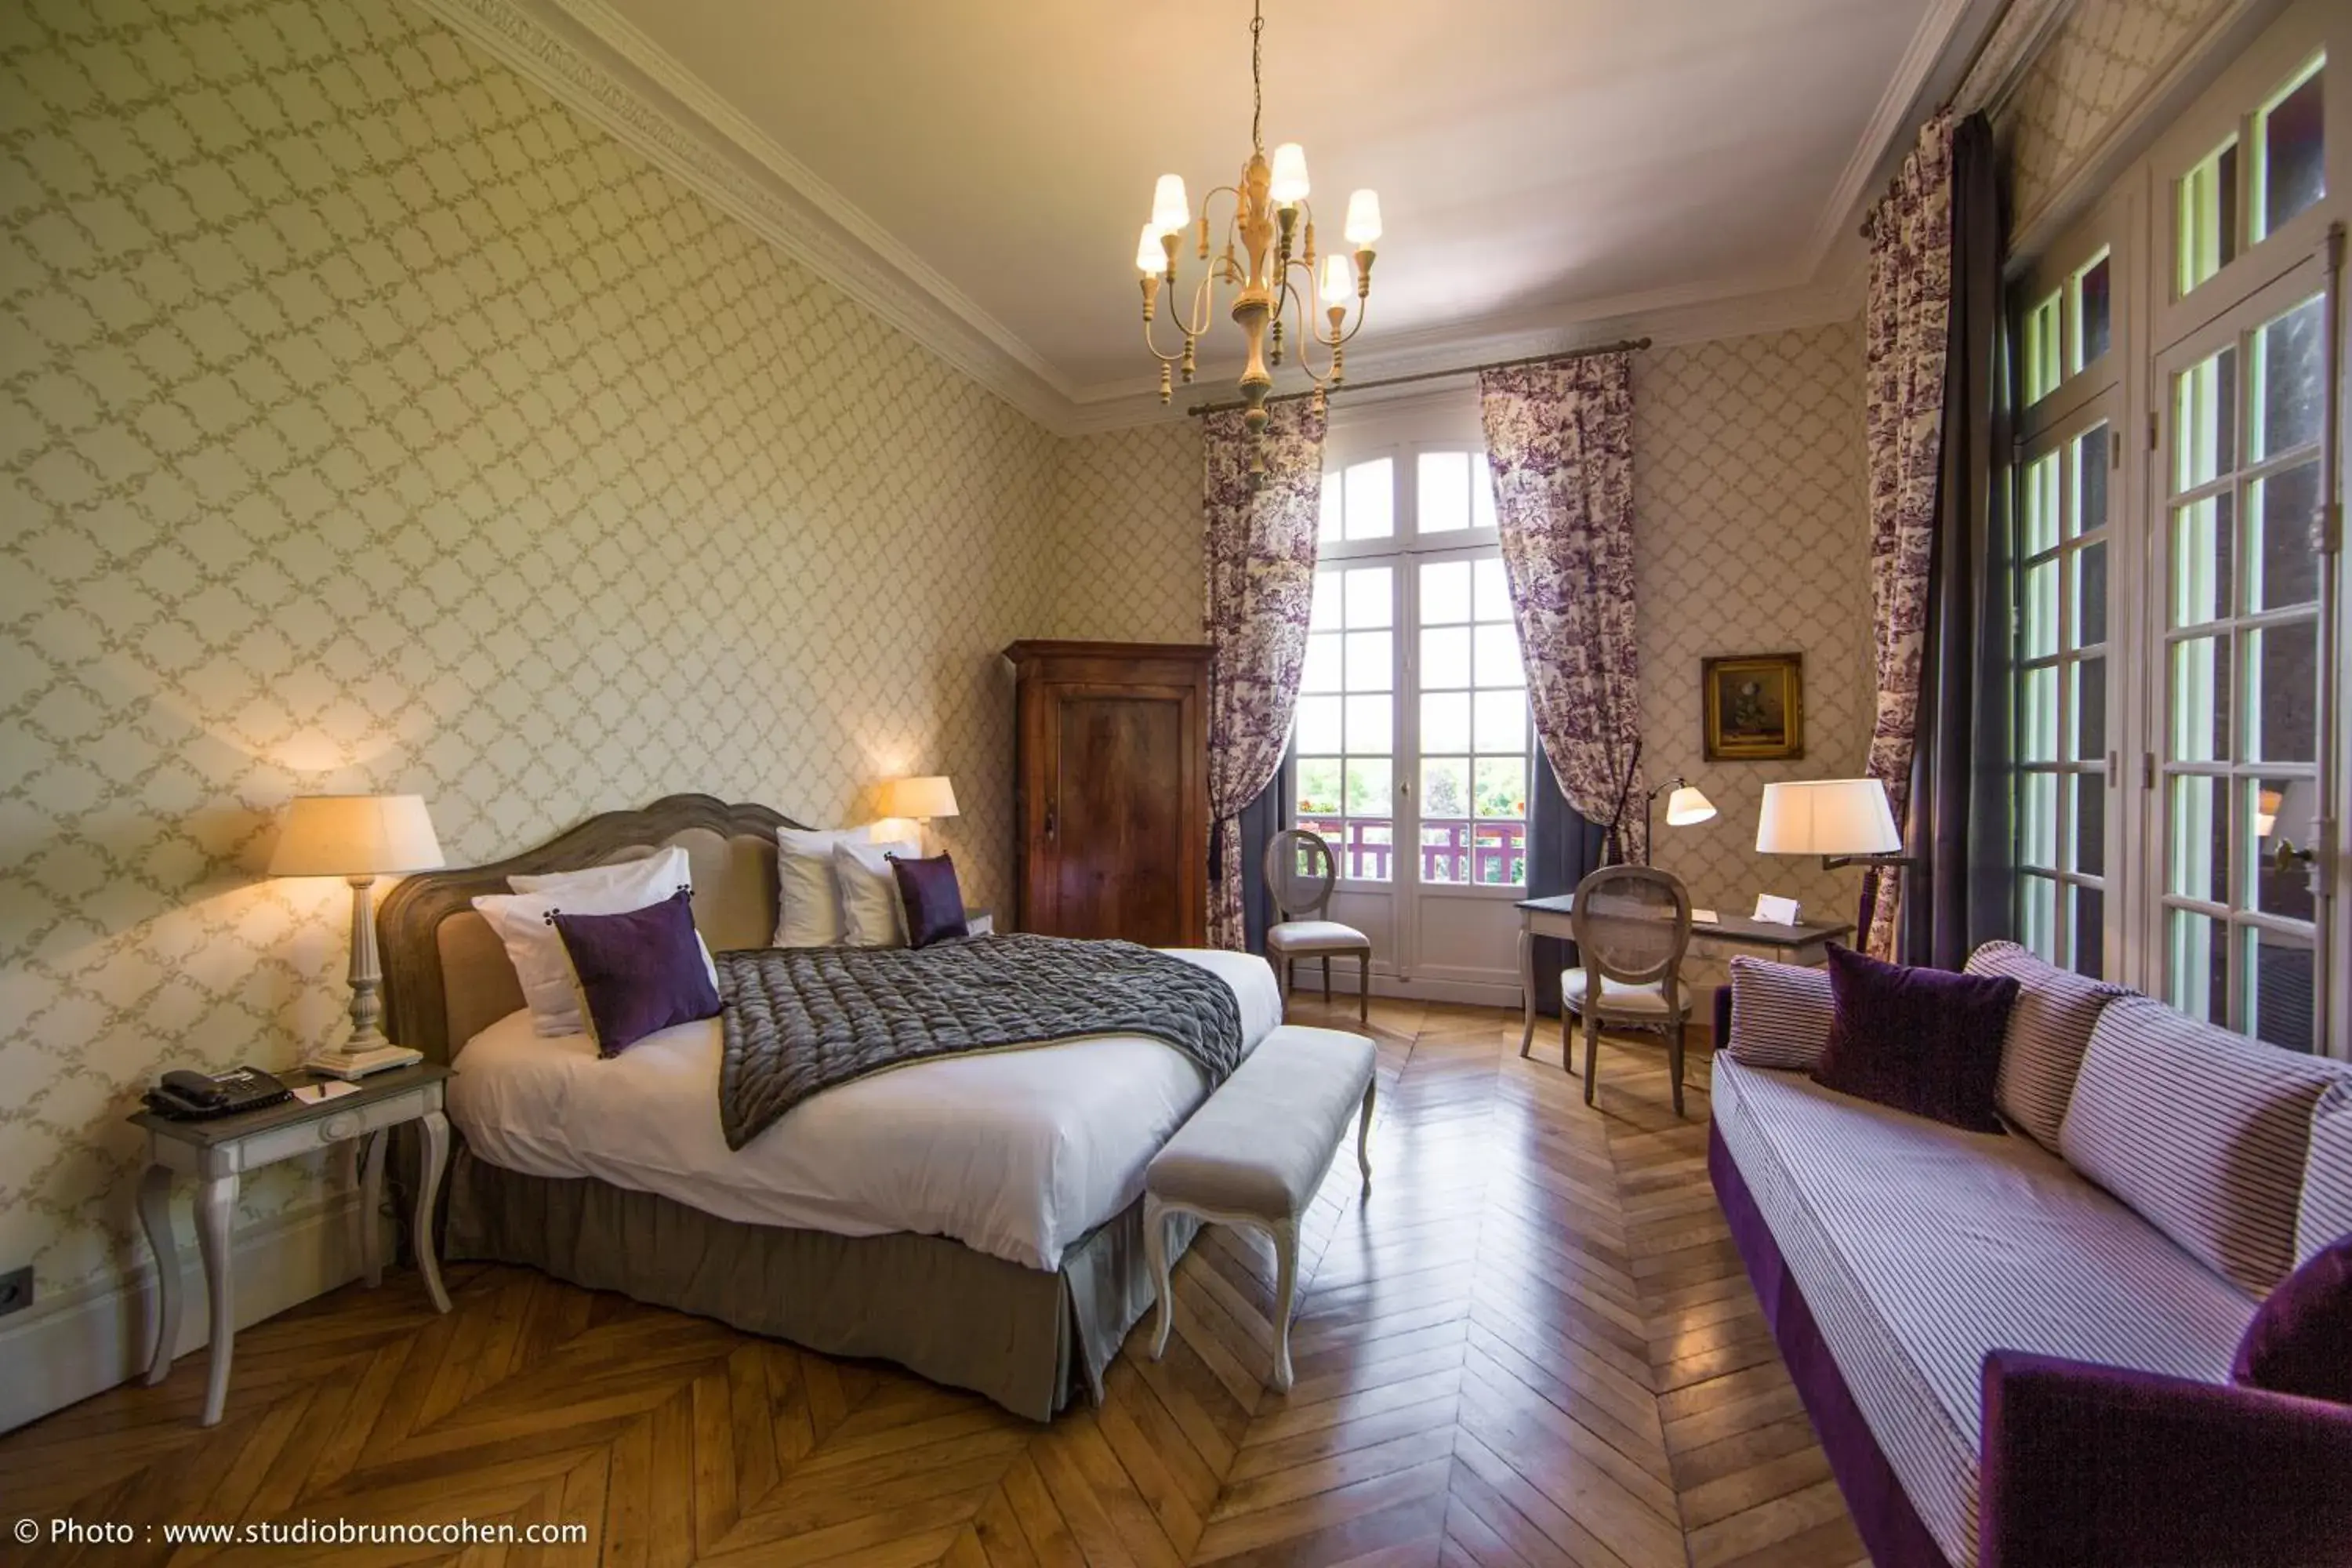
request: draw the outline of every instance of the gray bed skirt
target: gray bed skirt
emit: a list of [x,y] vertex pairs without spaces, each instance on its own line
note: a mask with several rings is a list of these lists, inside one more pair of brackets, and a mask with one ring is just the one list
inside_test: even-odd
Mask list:
[[[663,1196],[590,1180],[520,1174],[475,1157],[459,1139],[454,1163],[443,1257],[524,1264],[572,1283],[706,1317],[835,1356],[888,1360],[940,1383],[971,1390],[1029,1419],[1047,1421],[1082,1387],[1099,1403],[1102,1374],[1129,1330],[1156,1302],[1142,1241],[1140,1200],[1070,1247],[1055,1273],[1025,1268],[944,1237],[903,1233],[861,1237],[724,1220]],[[1189,1246],[1197,1226],[1184,1219],[1173,1230],[1171,1258]]]

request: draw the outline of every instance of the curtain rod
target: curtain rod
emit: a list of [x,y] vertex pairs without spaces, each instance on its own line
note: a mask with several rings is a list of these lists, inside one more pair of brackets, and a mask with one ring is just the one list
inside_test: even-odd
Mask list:
[[[1476,374],[1486,371],[1573,360],[1616,353],[1646,350],[1652,346],[1652,339],[1644,336],[1582,349],[1528,356],[1510,360],[1344,384],[1330,392],[1341,394]],[[1234,401],[1194,405],[1186,410],[1188,418],[1245,407],[1244,402]],[[1266,403],[1287,402],[1311,396],[1312,389],[1268,396]]]

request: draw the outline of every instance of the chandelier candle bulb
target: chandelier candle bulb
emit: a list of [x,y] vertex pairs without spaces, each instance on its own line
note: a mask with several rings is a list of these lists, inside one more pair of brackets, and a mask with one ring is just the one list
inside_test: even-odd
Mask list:
[[1349,264],[1344,255],[1335,252],[1324,257],[1319,293],[1321,305],[1331,314],[1333,330],[1337,331],[1344,319],[1347,300],[1353,291]]
[[1270,194],[1278,205],[1285,207],[1293,207],[1309,195],[1310,188],[1303,147],[1298,142],[1286,142],[1278,145],[1274,152]]
[[1160,233],[1179,233],[1187,226],[1192,215],[1183,180],[1180,174],[1171,173],[1160,175],[1155,190],[1151,225]]
[[1155,279],[1161,269],[1163,262],[1160,231],[1150,222],[1142,226],[1136,256],[1136,264],[1141,272]]
[[1369,250],[1381,236],[1381,219],[1379,199],[1374,190],[1367,188],[1355,191],[1350,196],[1344,228],[1345,237],[1360,250]]

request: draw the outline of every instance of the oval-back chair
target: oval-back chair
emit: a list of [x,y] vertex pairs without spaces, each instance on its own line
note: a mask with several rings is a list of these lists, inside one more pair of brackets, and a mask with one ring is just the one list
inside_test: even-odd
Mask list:
[[1310,829],[1296,828],[1279,833],[1267,845],[1264,871],[1279,919],[1266,932],[1266,947],[1281,978],[1286,1007],[1295,982],[1294,967],[1297,958],[1321,958],[1325,1003],[1331,1001],[1331,960],[1334,955],[1356,957],[1360,969],[1360,1022],[1369,1022],[1369,976],[1373,949],[1366,933],[1326,917],[1336,882],[1336,861],[1328,842]]
[[1594,1100],[1598,1037],[1602,1026],[1661,1031],[1668,1037],[1673,1110],[1682,1116],[1685,1031],[1691,1005],[1680,984],[1679,969],[1691,935],[1691,903],[1685,886],[1670,873],[1645,867],[1612,864],[1587,875],[1576,889],[1570,919],[1581,964],[1562,973],[1562,1065],[1573,1070],[1570,1018],[1580,1018],[1585,1043],[1584,1101]]

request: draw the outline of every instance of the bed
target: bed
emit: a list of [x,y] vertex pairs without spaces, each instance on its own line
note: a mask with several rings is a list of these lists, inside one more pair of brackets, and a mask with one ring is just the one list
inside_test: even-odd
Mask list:
[[[454,1066],[447,1107],[457,1133],[443,1256],[512,1262],[839,1355],[886,1359],[1043,1421],[1083,1391],[1099,1399],[1101,1373],[1153,1298],[1139,1228],[1142,1168],[1208,1092],[1201,1068],[1157,1039],[1120,1035],[914,1064],[824,1091],[736,1152],[726,1150],[717,1108],[719,1021],[677,1026],[604,1060],[583,1037],[537,1037],[503,947],[469,902],[518,873],[575,869],[682,846],[693,865],[695,922],[713,951],[767,946],[775,925],[775,829],[796,825],[766,807],[685,795],[592,819],[539,848],[492,865],[414,876],[394,889],[378,916],[394,1037]],[[1280,1023],[1278,988],[1264,961],[1242,953],[1181,952],[1233,988],[1246,1050]]]

